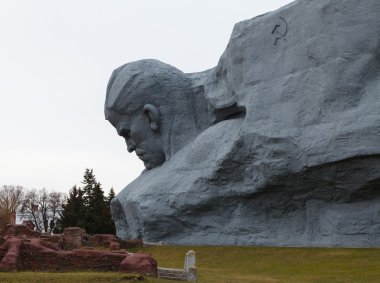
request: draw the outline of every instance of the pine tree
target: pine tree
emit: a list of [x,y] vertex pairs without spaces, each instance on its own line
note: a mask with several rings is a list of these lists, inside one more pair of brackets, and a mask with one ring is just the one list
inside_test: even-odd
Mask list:
[[109,192],[108,196],[106,199],[106,209],[104,213],[105,221],[105,229],[106,233],[115,234],[116,232],[115,224],[114,223],[112,219],[110,205],[112,200],[115,196],[115,193],[112,187]]
[[89,234],[104,233],[104,227],[106,226],[105,215],[106,205],[105,200],[104,193],[101,187],[101,183],[96,182],[91,192],[89,192],[88,198],[89,204],[87,212],[88,212],[88,216],[86,219],[86,230]]
[[93,194],[95,186],[96,186],[96,179],[92,169],[86,168],[83,178],[83,180],[81,183],[85,186],[83,187],[84,197],[84,205],[87,207],[89,207],[90,203],[90,199],[93,198]]
[[72,186],[74,187],[70,190],[69,197],[64,205],[62,205],[63,211],[61,217],[58,221],[57,226],[62,230],[67,227],[80,227],[84,228],[85,226],[86,208],[84,204],[84,192],[81,188],[76,186]]
[[114,234],[116,229],[111,217],[110,208],[110,203],[116,194],[112,188],[110,191],[108,197],[105,197],[100,183],[96,181],[96,179],[92,169],[87,168],[84,174],[82,184],[84,185],[82,189],[75,186],[72,189],[67,203],[63,206],[64,210],[60,223],[63,228],[71,226],[83,227],[87,233],[91,234],[110,233]]
[[109,192],[107,199],[107,204],[109,208],[110,206],[110,204],[112,200],[115,196],[115,193],[113,187],[112,187]]

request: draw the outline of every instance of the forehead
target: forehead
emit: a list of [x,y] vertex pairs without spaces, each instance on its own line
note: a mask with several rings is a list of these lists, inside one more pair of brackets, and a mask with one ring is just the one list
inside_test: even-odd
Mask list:
[[108,114],[107,120],[116,124],[117,123],[127,122],[131,121],[131,117],[133,117],[127,113],[119,113],[111,110],[110,112],[109,110],[109,116]]
[[105,107],[121,113],[132,113],[143,106],[145,100],[155,92],[157,86],[157,82],[155,78],[152,74],[148,73],[143,69],[141,64],[127,64],[120,67],[114,71],[109,81],[107,88],[106,103]]
[[130,89],[131,85],[135,79],[139,72],[133,68],[129,68],[125,65],[114,70],[108,83],[107,90],[106,103],[109,106],[114,105],[120,103],[120,101],[124,96],[128,96],[128,89]]
[[[108,116],[127,116],[132,117],[143,108],[143,107],[147,102],[146,92],[143,90],[134,90],[133,92],[127,91],[124,88],[121,93],[114,92],[111,88],[108,94],[105,104],[106,119],[109,120]],[[121,117],[116,117],[119,119]]]

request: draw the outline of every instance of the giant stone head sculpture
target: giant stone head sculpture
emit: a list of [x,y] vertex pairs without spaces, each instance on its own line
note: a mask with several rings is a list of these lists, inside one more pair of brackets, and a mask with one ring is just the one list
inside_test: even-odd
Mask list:
[[186,74],[173,67],[154,60],[145,60],[131,63],[118,68],[111,77],[108,88],[105,109],[106,118],[126,140],[129,151],[136,151],[148,169],[117,195],[110,205],[119,237],[125,239],[141,238],[147,241],[195,245],[214,244],[229,245],[327,246],[380,246],[380,110],[380,0],[298,0],[278,10],[237,24],[234,28],[229,44],[215,67],[198,73]]
[[[105,117],[116,129],[119,135],[125,139],[129,152],[135,151],[137,156],[143,161],[146,169],[151,169],[162,164],[206,127],[210,124],[205,103],[199,103],[202,97],[198,95],[197,89],[192,86],[191,81],[183,72],[169,65],[156,60],[143,60],[122,65],[113,72],[108,85],[105,106]],[[195,110],[195,104],[204,104],[199,107]],[[197,111],[202,111],[203,115],[198,115]]]

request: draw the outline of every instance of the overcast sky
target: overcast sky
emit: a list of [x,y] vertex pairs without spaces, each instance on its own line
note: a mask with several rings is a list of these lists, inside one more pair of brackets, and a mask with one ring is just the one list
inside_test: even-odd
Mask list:
[[133,154],[129,154],[123,139],[119,137],[113,127],[104,119],[103,108],[106,86],[113,69],[125,63],[141,59],[153,58],[175,66],[185,72],[203,71],[216,65],[227,44],[234,24],[238,22],[276,9],[292,1],[289,0],[240,0],[229,1],[205,0],[122,0],[118,1],[72,0],[59,1],[47,0],[0,0],[0,185],[21,185],[27,188],[46,188],[50,190],[68,192],[73,185],[80,184],[85,168],[93,168],[96,176],[106,192],[112,187],[118,192],[139,175],[143,169],[143,163]]

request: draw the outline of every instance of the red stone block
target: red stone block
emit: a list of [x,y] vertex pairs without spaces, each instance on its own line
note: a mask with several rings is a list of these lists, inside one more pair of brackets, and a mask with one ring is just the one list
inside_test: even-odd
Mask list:
[[136,253],[128,256],[121,262],[120,267],[120,271],[127,272],[134,272],[136,273],[148,275],[153,277],[157,277],[157,261],[151,257],[151,255],[137,252],[139,253]]
[[70,227],[64,229],[63,238],[63,248],[66,250],[71,250],[76,249],[81,247],[82,239],[82,238],[85,233],[83,229],[78,227]]

